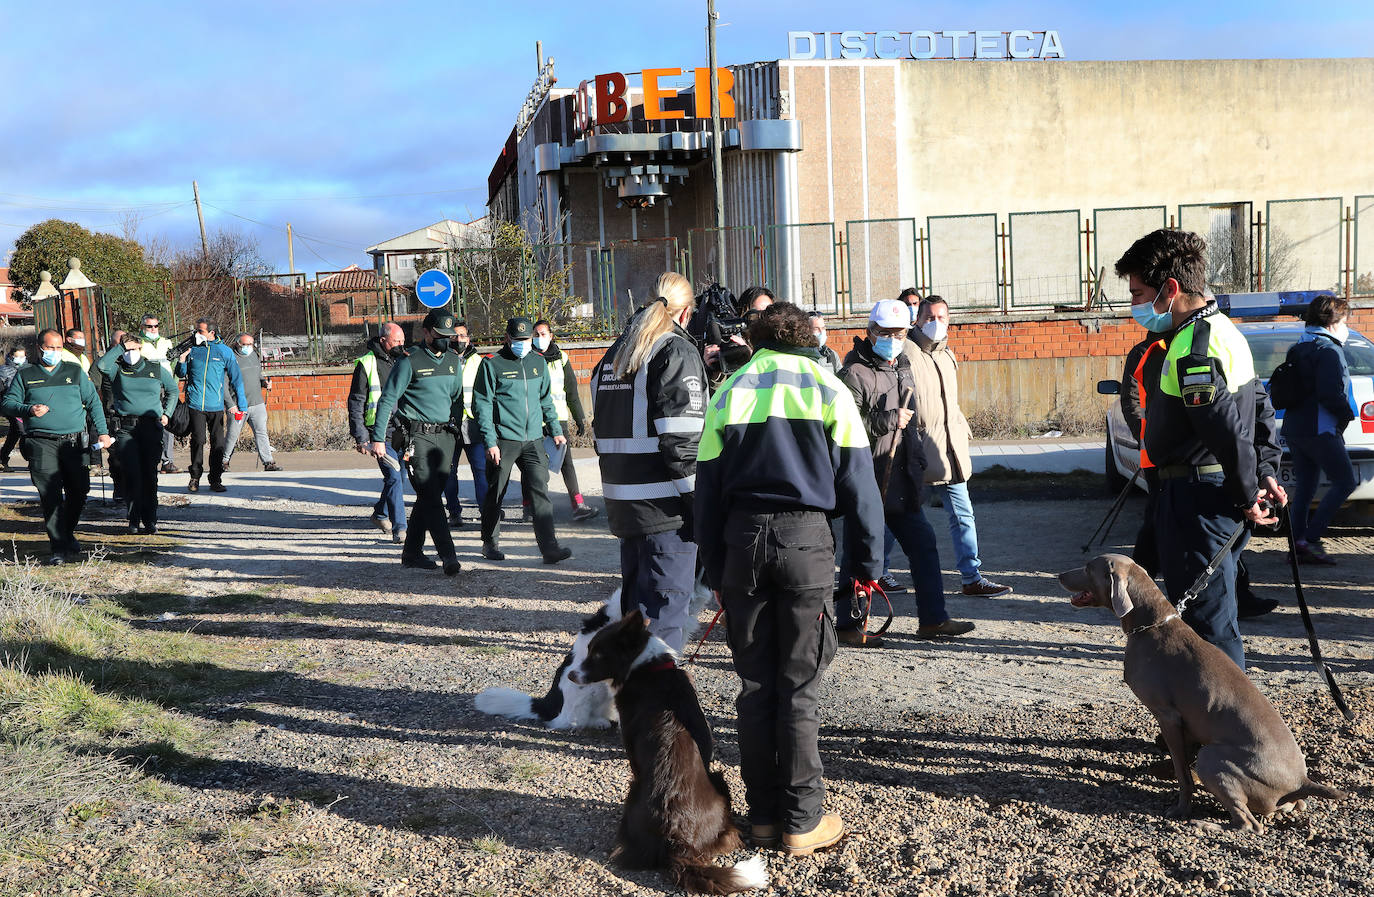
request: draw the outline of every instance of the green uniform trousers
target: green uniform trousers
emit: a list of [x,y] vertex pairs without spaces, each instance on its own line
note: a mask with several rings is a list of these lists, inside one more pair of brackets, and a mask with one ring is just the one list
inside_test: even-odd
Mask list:
[[73,534],[90,489],[89,457],[87,452],[80,447],[78,435],[63,439],[51,438],[30,433],[22,444],[21,451],[29,463],[31,479],[38,492],[46,530],[54,554],[76,553],[78,548]]
[[523,490],[530,501],[535,535],[541,553],[547,557],[558,549],[552,510],[547,491],[548,477],[548,459],[541,440],[524,442],[500,439],[497,444],[501,456],[498,465],[487,461],[488,491],[482,502],[482,537],[485,542],[496,542],[499,536],[501,516],[501,504],[513,467],[519,467]]
[[436,552],[441,560],[456,560],[456,553],[443,503],[444,490],[448,480],[453,457],[457,447],[457,438],[455,434],[445,431],[434,434],[413,433],[411,437],[412,456],[409,462],[409,478],[416,495],[409,518],[403,550],[403,558],[415,559],[423,555],[426,533],[430,536]]
[[129,503],[128,520],[131,525],[143,525],[150,528],[156,525],[158,504],[157,495],[158,469],[161,454],[163,428],[159,420],[151,417],[140,417],[132,427],[121,426],[115,433],[115,445],[111,457],[112,462],[117,459],[122,473],[123,494]]

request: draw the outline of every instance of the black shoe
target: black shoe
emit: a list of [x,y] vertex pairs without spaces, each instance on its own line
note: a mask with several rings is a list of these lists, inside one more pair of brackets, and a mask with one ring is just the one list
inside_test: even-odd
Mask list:
[[193,477],[189,480],[188,487],[188,492],[195,493],[199,492],[199,478]]
[[1245,603],[1238,607],[1238,618],[1243,619],[1260,617],[1269,613],[1276,609],[1280,602],[1276,599],[1257,599]]
[[216,483],[211,483],[210,488],[212,492],[222,493],[227,491],[227,487],[221,482],[214,482]]
[[458,530],[463,528],[464,522],[460,512],[457,514],[451,514],[448,518],[449,527],[453,530]]
[[545,564],[556,564],[571,557],[573,553],[571,549],[566,547],[558,547],[552,551],[543,555],[543,560]]
[[161,465],[160,472],[164,474],[172,474],[179,473],[180,469],[170,462],[168,462]]
[[145,534],[152,535],[156,535],[158,531],[157,524],[153,523],[154,524],[147,524],[144,528]]
[[274,462],[269,462],[262,467],[265,472],[279,472],[283,469],[279,465]]
[[499,548],[495,542],[484,542],[482,550],[483,557],[489,560],[498,561],[504,561],[507,557]]
[[128,525],[128,535],[137,535],[139,532],[139,525],[135,522],[130,522]]
[[43,562],[45,566],[57,566],[64,565],[66,562],[64,555],[58,552],[54,552]]
[[418,557],[402,557],[402,566],[405,568],[425,570],[433,570],[438,568],[439,564],[427,557],[422,555]]
[[83,550],[81,544],[74,538],[70,538],[61,552],[69,559],[74,560],[78,560]]
[[442,560],[443,573],[448,576],[456,576],[462,569],[461,564],[456,557]]

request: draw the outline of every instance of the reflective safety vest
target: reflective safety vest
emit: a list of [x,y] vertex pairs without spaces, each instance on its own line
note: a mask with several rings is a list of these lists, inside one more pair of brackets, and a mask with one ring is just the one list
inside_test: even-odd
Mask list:
[[1151,344],[1142,355],[1133,373],[1133,377],[1137,386],[1138,403],[1137,414],[1140,420],[1141,430],[1139,437],[1140,451],[1140,467],[1147,469],[1155,466],[1149,457],[1145,448],[1144,433],[1146,424],[1145,411],[1147,400],[1147,393],[1145,383],[1145,367],[1152,354],[1158,350],[1162,351],[1166,348],[1164,340],[1160,339]]
[[551,380],[551,397],[559,420],[566,423],[569,419],[569,408],[567,400],[564,366],[569,362],[565,354],[554,361],[548,363]]
[[89,357],[85,354],[78,355],[63,347],[60,354],[63,359],[80,365],[83,371],[89,374],[90,362]]
[[365,408],[364,423],[370,429],[375,423],[377,409],[382,389],[382,385],[378,375],[377,362],[375,355],[370,352],[356,359],[357,364],[362,366],[368,381],[368,396]]
[[168,356],[173,344],[169,338],[160,336],[156,340],[150,341],[140,336],[142,345],[141,352],[143,358],[159,362],[170,374],[173,370],[172,362]]
[[477,377],[483,358],[482,353],[476,352],[463,360],[463,379],[464,419],[474,419],[473,408],[473,393]]

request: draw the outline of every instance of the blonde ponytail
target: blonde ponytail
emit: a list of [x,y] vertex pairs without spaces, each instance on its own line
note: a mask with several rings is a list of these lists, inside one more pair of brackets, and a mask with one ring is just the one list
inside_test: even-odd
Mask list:
[[661,337],[673,329],[674,321],[683,311],[694,307],[694,298],[689,281],[683,275],[667,271],[659,277],[655,286],[655,299],[633,320],[624,337],[613,364],[616,376],[623,380],[629,379],[647,362],[652,348]]

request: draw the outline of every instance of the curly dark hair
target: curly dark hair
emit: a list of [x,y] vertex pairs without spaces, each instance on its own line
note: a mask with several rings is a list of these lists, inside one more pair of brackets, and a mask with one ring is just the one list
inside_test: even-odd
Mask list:
[[1115,272],[1120,277],[1138,276],[1147,286],[1161,288],[1167,279],[1174,278],[1183,292],[1199,296],[1206,292],[1206,244],[1203,238],[1192,232],[1165,229],[1159,229],[1137,240],[1115,263]]
[[1319,327],[1328,327],[1348,317],[1350,309],[1350,305],[1348,301],[1331,293],[1322,293],[1313,299],[1304,313],[1304,320],[1306,324]]
[[760,312],[750,325],[749,337],[752,344],[756,346],[769,342],[804,348],[816,348],[817,341],[813,332],[810,318],[804,310],[791,302],[776,302]]

